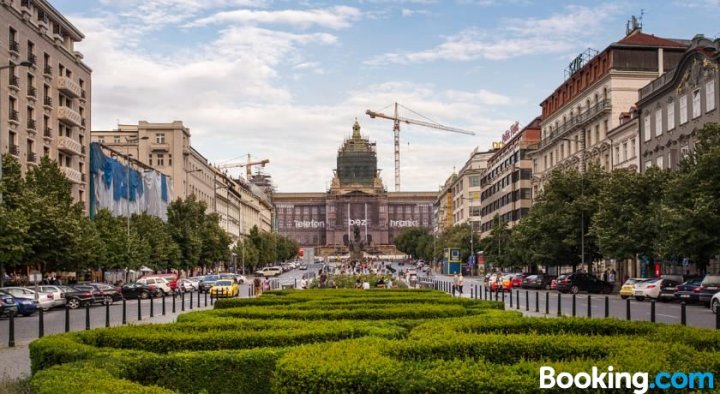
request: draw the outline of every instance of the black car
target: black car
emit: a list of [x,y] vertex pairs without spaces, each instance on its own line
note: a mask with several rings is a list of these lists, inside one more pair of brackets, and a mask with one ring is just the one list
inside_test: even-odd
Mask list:
[[697,302],[699,301],[699,296],[700,286],[702,282],[702,278],[692,278],[681,284],[676,286],[674,294],[675,299],[686,302],[686,303]]
[[591,274],[577,272],[569,275],[562,275],[557,278],[557,290],[563,293],[569,293],[576,294],[581,291],[586,291],[590,293],[604,293],[608,294],[612,292],[614,286],[610,283],[602,280]]
[[83,285],[92,286],[101,292],[103,296],[101,303],[107,303],[112,304],[117,301],[121,301],[123,298],[120,288],[104,283],[83,283]]
[[219,275],[206,275],[199,283],[199,291],[202,292],[209,292],[211,287],[215,285],[215,282],[221,279]]
[[523,279],[522,288],[535,289],[541,289],[548,290],[550,289],[552,280],[555,279],[555,276],[544,274],[538,274],[534,275],[531,275]]
[[660,292],[658,298],[661,301],[671,301],[675,299],[675,293],[676,289],[682,282],[682,276],[678,276],[668,277],[662,277],[660,284]]
[[148,285],[141,283],[134,282],[126,284],[121,287],[121,296],[127,299],[132,299],[136,298],[145,299],[149,298],[151,295],[157,297],[162,295],[162,291],[157,287],[152,285]]
[[66,292],[64,293],[66,301],[66,306],[71,309],[76,309],[94,303],[103,302],[104,298],[104,295],[100,295],[98,290],[91,286],[78,285],[74,287],[68,287]]
[[698,301],[705,304],[706,304],[708,307],[712,298],[716,293],[720,292],[720,275],[706,275],[701,283],[698,293]]

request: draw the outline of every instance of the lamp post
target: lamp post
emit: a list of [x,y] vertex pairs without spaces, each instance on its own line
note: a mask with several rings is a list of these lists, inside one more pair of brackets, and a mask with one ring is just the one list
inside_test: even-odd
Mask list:
[[[134,156],[127,149],[125,157],[127,167],[126,170],[126,182],[127,214],[126,218],[127,234],[127,263],[129,268],[130,258],[130,201],[130,172],[132,169],[132,165],[131,161]],[[133,138],[125,137],[126,143],[139,143],[140,140],[148,140],[150,137],[145,136],[143,137],[137,137]],[[138,149],[138,156],[139,154],[139,147]]]

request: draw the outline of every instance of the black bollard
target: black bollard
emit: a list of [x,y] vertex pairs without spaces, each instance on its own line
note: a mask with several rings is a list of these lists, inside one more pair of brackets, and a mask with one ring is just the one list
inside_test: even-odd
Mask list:
[[526,303],[525,302],[526,306],[526,311],[529,311],[529,292],[530,291],[526,290],[526,295],[525,299]]
[[65,312],[65,332],[69,332],[70,330],[70,324],[69,319],[70,321],[69,314],[70,308],[67,306],[66,305]]
[[549,314],[549,310],[550,298],[549,292],[546,292],[545,303],[545,313],[546,315]]
[[38,337],[41,338],[44,336],[44,312],[42,308],[40,308],[39,311],[39,316]]
[[[200,297],[199,292],[196,298],[197,298],[197,308],[200,308],[201,306],[200,301]],[[192,298],[192,294],[191,292],[191,296]]]
[[[190,293],[189,308],[191,311],[193,308],[193,293]],[[184,307],[184,293],[183,296],[183,311],[185,310]],[[198,302],[200,297],[198,293]]]
[[10,312],[12,313],[9,313],[9,337],[8,346],[11,347],[15,347],[15,326],[14,319],[15,313]]
[[683,300],[683,302],[681,302],[681,325],[685,326],[687,324],[686,317],[686,304]]
[[473,299],[474,297],[474,290],[473,286],[470,286],[470,298]]
[[504,305],[505,302],[505,292],[506,291],[502,290],[502,301]]
[[520,310],[520,294],[519,290],[516,290],[516,309]]
[[626,320],[631,320],[631,303],[629,298],[627,299],[626,300]]
[[184,293],[180,295],[181,301],[181,311],[185,311],[185,295]]
[[536,292],[535,312],[538,313],[539,313],[539,292],[540,291]]
[[162,314],[163,316],[166,315],[166,296],[167,295],[163,294],[162,299]]
[[108,303],[106,303],[105,314],[105,327],[110,327],[110,304]]
[[592,318],[591,300],[591,295],[588,295],[587,312],[587,316],[588,318]]
[[562,316],[561,309],[562,305],[561,304],[561,294],[562,293],[558,292],[557,313],[557,316]]
[[575,317],[576,317],[576,294],[573,294],[572,297],[572,316]]
[[716,329],[720,330],[720,306],[716,311],[715,313],[716,317]]
[[655,300],[651,300],[651,322],[656,322],[656,309]]
[[127,313],[126,305],[126,301],[127,300],[123,299],[122,308],[122,325],[123,325],[127,324],[127,320],[126,311]]
[[605,308],[604,308],[605,310],[604,317],[607,318],[609,317],[609,297],[607,296],[605,296],[604,304]]
[[209,293],[205,292],[204,297],[205,302],[204,304],[206,308],[208,304],[207,302],[208,298],[208,294]]
[[172,314],[175,314],[176,312],[176,294],[174,293],[172,297]]
[[86,311],[85,328],[86,330],[90,330],[90,303],[87,303],[86,306]]
[[142,319],[141,304],[141,302],[142,298],[138,298],[137,301],[137,319],[138,321]]
[[150,299],[150,317],[153,318],[154,316],[154,298],[151,294]]
[[509,301],[510,303],[510,307],[512,310],[513,306],[513,297],[512,290],[509,295],[510,297]]

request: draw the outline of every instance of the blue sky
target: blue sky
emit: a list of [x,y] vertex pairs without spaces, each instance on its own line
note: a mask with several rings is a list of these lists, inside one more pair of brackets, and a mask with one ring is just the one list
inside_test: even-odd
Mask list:
[[393,190],[393,150],[391,121],[367,118],[365,109],[380,110],[396,101],[442,124],[476,131],[476,136],[453,134],[415,126],[401,127],[401,160],[402,190],[435,190],[454,169],[462,166],[476,146],[485,151],[516,119],[523,126],[539,113],[539,103],[561,83],[567,63],[586,48],[602,49],[625,36],[625,21],[644,10],[644,32],[664,37],[689,39],[697,33],[719,37],[720,0],[640,1],[629,2],[500,0],[363,0],[338,2],[305,0],[49,0],[87,36],[77,47],[93,70],[92,129],[110,129],[119,123],[183,121],[191,129],[193,145],[213,163],[227,161],[250,153],[253,157],[271,159],[266,171],[272,175],[279,191],[324,191],[331,179],[337,150],[357,117],[370,139],[378,142],[379,167],[388,190]]

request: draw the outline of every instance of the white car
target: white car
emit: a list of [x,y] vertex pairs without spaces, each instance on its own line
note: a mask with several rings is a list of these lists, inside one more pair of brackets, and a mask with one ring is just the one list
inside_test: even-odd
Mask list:
[[197,282],[193,283],[191,280],[187,279],[179,279],[177,282],[177,288],[176,286],[177,291],[182,293],[187,292],[192,292],[196,290],[198,288],[195,286],[200,284]]
[[171,294],[172,290],[169,285],[169,283],[167,279],[160,277],[152,277],[150,278],[142,278],[137,280],[136,282],[139,283],[151,286],[155,286],[163,292],[163,294]]
[[653,278],[640,281],[635,283],[633,289],[633,295],[635,299],[642,302],[645,298],[658,299],[660,294],[661,288],[661,284],[664,279],[658,278]]
[[711,298],[710,305],[712,312],[716,314],[720,313],[720,292],[718,292]]
[[35,291],[28,288],[20,287],[7,287],[2,289],[16,297],[34,300],[38,301],[38,307],[46,311],[54,306],[54,295],[51,293],[44,293],[40,292],[36,293]]
[[52,293],[54,302],[53,306],[64,306],[66,302],[64,295],[65,291],[63,287],[54,285],[44,285],[39,287],[39,291],[43,293]]
[[278,266],[272,266],[274,267],[269,267],[263,268],[263,269],[256,272],[256,275],[266,277],[280,276],[283,272],[282,268]]

